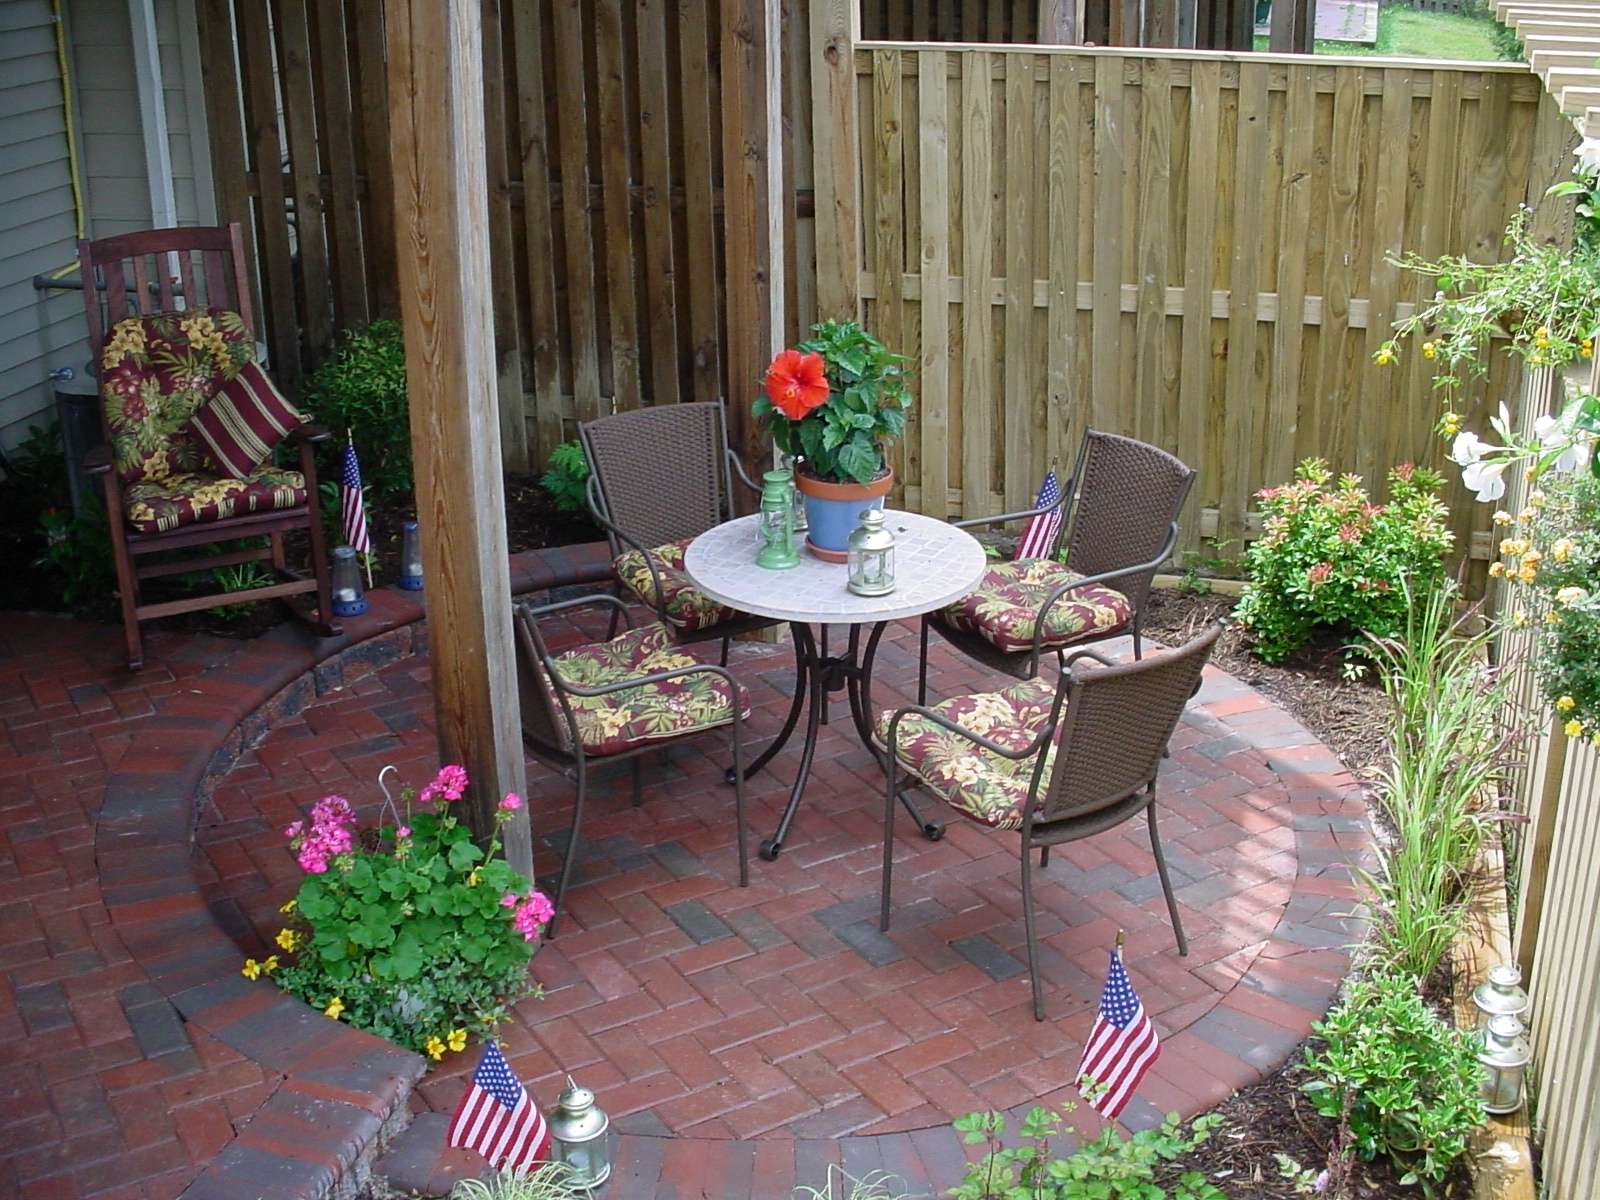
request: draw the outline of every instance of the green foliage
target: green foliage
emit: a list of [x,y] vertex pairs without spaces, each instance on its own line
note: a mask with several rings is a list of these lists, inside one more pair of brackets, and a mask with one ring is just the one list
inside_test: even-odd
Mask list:
[[800,352],[821,354],[831,394],[825,403],[799,421],[790,420],[763,394],[751,407],[782,453],[804,460],[805,469],[818,478],[835,482],[868,483],[882,474],[886,466],[885,447],[903,433],[912,398],[907,385],[906,358],[892,352],[855,322],[826,321],[812,327],[814,337],[798,344]]
[[327,476],[334,479],[346,429],[353,435],[365,484],[385,500],[403,502],[413,490],[413,470],[406,387],[406,367],[401,325],[382,319],[359,331],[346,331],[336,352],[309,378],[302,404],[315,420],[335,434],[320,466]]
[[1600,481],[1587,472],[1547,478],[1543,502],[1535,508],[1530,522],[1532,541],[1543,553],[1534,587],[1543,595],[1543,609],[1534,666],[1542,689],[1572,736],[1600,736]]
[[246,960],[245,975],[275,971],[280,986],[320,1010],[438,1059],[446,1048],[461,1050],[468,1034],[491,1035],[510,1005],[531,991],[526,975],[537,932],[549,916],[548,902],[499,856],[499,822],[487,850],[477,845],[434,781],[415,810],[410,788],[400,797],[403,814],[395,825],[383,825],[363,844],[355,845],[348,805],[337,796],[320,801],[309,821],[286,829],[306,874],[277,943],[295,959],[284,967]]
[[38,564],[60,575],[62,601],[69,610],[89,614],[107,613],[114,607],[116,588],[115,569],[109,528],[103,510],[97,503],[85,504],[82,516],[74,517],[69,509],[48,509],[40,516],[40,526],[45,536],[46,550]]
[[506,1170],[487,1180],[471,1179],[459,1180],[451,1189],[450,1200],[592,1200],[592,1194],[574,1183],[572,1169],[567,1163],[539,1163],[524,1175]]
[[1577,245],[1591,251],[1600,251],[1600,171],[1580,165],[1574,168],[1572,179],[1558,182],[1547,189],[1546,196],[1575,196],[1575,224],[1574,235]]
[[[273,580],[272,574],[258,562],[246,562],[213,569],[212,576],[215,586],[228,593],[250,590],[270,584]],[[209,610],[225,620],[238,620],[248,614],[253,602],[235,604],[224,604]]]
[[901,1182],[898,1177],[884,1171],[870,1171],[859,1178],[830,1163],[823,1187],[819,1189],[804,1185],[797,1186],[793,1194],[801,1200],[904,1200],[908,1195],[903,1188],[896,1186]]
[[1315,1077],[1303,1086],[1321,1115],[1347,1122],[1353,1148],[1364,1161],[1385,1154],[1402,1172],[1402,1183],[1420,1185],[1425,1196],[1434,1196],[1455,1162],[1467,1149],[1467,1136],[1485,1117],[1479,1091],[1481,1080],[1474,1038],[1437,1017],[1419,996],[1413,979],[1402,975],[1380,974],[1353,982],[1347,999],[1315,1027],[1324,1044],[1307,1050],[1306,1065]]
[[540,482],[559,511],[582,515],[588,512],[585,490],[590,473],[590,468],[581,443],[575,440],[557,445],[551,453]]
[[1473,866],[1485,831],[1485,799],[1508,766],[1509,746],[1499,727],[1506,686],[1504,677],[1486,666],[1488,630],[1474,627],[1476,614],[1457,617],[1455,590],[1442,586],[1409,601],[1404,627],[1392,638],[1368,638],[1369,651],[1390,704],[1387,763],[1381,774],[1378,800],[1396,827],[1394,843],[1379,848],[1380,871],[1360,875],[1365,888],[1378,901],[1375,933],[1383,962],[1417,980],[1426,979],[1445,956],[1464,917],[1464,881]]
[[1379,637],[1390,637],[1405,625],[1408,591],[1423,597],[1444,579],[1443,559],[1454,538],[1445,525],[1447,510],[1436,494],[1443,481],[1434,472],[1404,464],[1389,472],[1389,503],[1372,504],[1358,476],[1344,475],[1333,486],[1327,464],[1316,458],[1301,463],[1293,482],[1258,492],[1265,518],[1264,535],[1249,546],[1245,554],[1247,585],[1235,612],[1253,635],[1256,653],[1267,662],[1278,662],[1306,643],[1318,628],[1346,635],[1365,630]]
[[1005,1147],[1006,1117],[994,1112],[968,1114],[953,1123],[968,1145],[987,1145],[987,1154],[968,1165],[963,1181],[948,1193],[957,1200],[1226,1200],[1225,1194],[1196,1171],[1182,1172],[1175,1181],[1157,1182],[1173,1172],[1163,1167],[1207,1141],[1220,1116],[1201,1116],[1186,1128],[1176,1113],[1168,1114],[1162,1125],[1125,1138],[1111,1125],[1064,1158],[1051,1157],[1051,1142],[1061,1131],[1078,1132],[1057,1112],[1038,1106],[1029,1111],[1019,1131],[1020,1143]]
[[34,499],[40,506],[63,505],[69,501],[68,470],[59,429],[57,425],[41,426],[30,424],[28,434],[3,460],[8,481],[20,492]]

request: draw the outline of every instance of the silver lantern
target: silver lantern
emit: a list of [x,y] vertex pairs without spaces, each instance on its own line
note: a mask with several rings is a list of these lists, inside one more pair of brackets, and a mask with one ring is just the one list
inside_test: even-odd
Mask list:
[[847,556],[848,562],[847,585],[850,591],[862,596],[877,596],[892,592],[895,587],[895,536],[883,525],[884,515],[880,509],[870,508],[860,512],[860,525],[849,535]]
[[1531,1051],[1520,1019],[1508,1014],[1499,1014],[1490,1018],[1484,1036],[1484,1044],[1477,1057],[1483,1071],[1482,1094],[1485,1110],[1493,1114],[1511,1113],[1521,1106],[1524,1075],[1531,1058]]
[[346,617],[359,615],[368,611],[369,603],[365,596],[356,552],[347,545],[339,545],[332,552],[331,582],[332,606],[335,616]]
[[608,1136],[609,1116],[596,1106],[593,1092],[579,1085],[569,1075],[568,1086],[560,1095],[549,1122],[553,1160],[567,1164],[571,1172],[570,1184],[576,1188],[595,1189],[608,1178],[612,1170],[610,1146]]
[[422,559],[418,522],[409,520],[403,523],[402,551],[398,586],[404,590],[419,591],[424,588]]
[[1514,1016],[1526,1023],[1529,1000],[1528,994],[1521,987],[1520,971],[1515,965],[1498,964],[1490,968],[1485,982],[1479,985],[1471,995],[1477,1012],[1476,1026],[1480,1034],[1486,1032],[1489,1021],[1496,1015],[1503,1014]]

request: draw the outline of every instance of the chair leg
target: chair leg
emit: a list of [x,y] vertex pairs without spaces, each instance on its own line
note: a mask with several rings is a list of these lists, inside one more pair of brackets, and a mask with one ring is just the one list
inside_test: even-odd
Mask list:
[[1046,845],[1041,848],[1039,864],[1042,869],[1047,868],[1049,864],[1051,846]]
[[1020,854],[1024,920],[1034,1013],[1036,1021],[1043,1021],[1045,1016],[1038,960],[1038,950],[1031,876],[1031,857],[1025,843]]
[[114,472],[108,472],[105,477],[105,499],[121,613],[123,621],[129,669],[134,672],[142,669],[142,640],[137,613],[139,598],[139,581],[127,543],[120,491]]
[[897,762],[892,749],[884,754],[886,781],[886,797],[884,815],[884,829],[880,916],[880,931],[887,932],[889,927],[893,844],[893,827],[897,795]]
[[555,900],[555,910],[545,932],[546,938],[553,938],[556,926],[564,913],[564,897],[571,879],[580,850],[580,828],[586,798],[587,782],[582,756],[579,755],[576,775],[576,793],[573,817]]
[[1147,821],[1153,853],[1181,956],[1188,956],[1188,946],[1158,835],[1153,786],[1151,792],[1151,802],[1147,810]]
[[749,881],[744,789],[745,785],[743,761],[743,739],[741,735],[740,723],[736,718],[732,735],[732,748],[735,800],[736,833],[739,862],[739,882],[741,887],[747,887]]
[[1132,625],[1132,637],[1135,662],[1142,659],[1142,627],[1141,614],[1136,613]]
[[[621,610],[613,606],[607,605],[610,612],[606,637],[608,641],[614,639],[617,635],[621,617]],[[612,593],[620,599],[626,601],[621,584],[613,585]]]
[[721,640],[719,660],[719,665],[725,667],[728,665],[731,641],[731,637],[726,635]]
[[636,756],[630,763],[631,773],[632,803],[636,808],[642,805],[642,760]]
[[280,532],[275,532],[270,535],[271,559],[275,575],[281,576],[287,571],[287,562],[282,535]]
[[310,486],[307,527],[312,571],[316,582],[317,612],[317,632],[323,636],[338,636],[342,631],[340,624],[335,620],[332,605],[331,571],[315,480],[314,450],[307,442],[301,446],[301,470]]
[[920,618],[920,642],[917,704],[924,706],[927,702],[927,681],[929,634],[929,618],[925,615]]

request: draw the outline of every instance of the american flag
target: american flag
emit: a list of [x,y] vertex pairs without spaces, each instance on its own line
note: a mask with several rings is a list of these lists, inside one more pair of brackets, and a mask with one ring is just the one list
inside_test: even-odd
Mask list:
[[1158,1036],[1129,980],[1119,950],[1113,950],[1099,1009],[1078,1070],[1078,1085],[1088,1097],[1087,1084],[1104,1085],[1102,1090],[1088,1099],[1090,1107],[1113,1120],[1121,1113],[1146,1072],[1160,1055]]
[[342,455],[341,476],[342,531],[345,542],[356,551],[364,554],[371,551],[365,516],[360,469],[353,443],[347,436],[347,443]]
[[[1014,559],[1043,558],[1048,555],[1062,520],[1062,509],[1058,506],[1049,511],[1031,518],[1017,546]],[[1060,486],[1055,470],[1051,469],[1046,475],[1034,506],[1037,509],[1057,504],[1061,496]]]
[[448,1134],[449,1146],[477,1150],[493,1167],[520,1172],[546,1157],[550,1139],[546,1122],[494,1042],[487,1043],[480,1061],[452,1119]]

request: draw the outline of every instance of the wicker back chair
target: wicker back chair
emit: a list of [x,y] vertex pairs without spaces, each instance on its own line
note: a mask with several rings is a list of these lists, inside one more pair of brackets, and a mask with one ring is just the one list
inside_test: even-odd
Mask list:
[[[890,915],[893,821],[902,770],[968,816],[990,826],[1019,829],[1024,916],[1036,1019],[1044,1015],[1033,904],[1031,849],[1040,849],[1040,868],[1047,866],[1050,846],[1099,834],[1143,812],[1146,817],[1152,850],[1180,954],[1187,955],[1188,947],[1157,831],[1155,782],[1169,742],[1188,702],[1199,688],[1202,672],[1222,628],[1219,622],[1177,649],[1119,665],[1088,649],[1071,655],[1054,688],[1034,679],[997,693],[952,699],[932,708],[911,705],[882,715],[876,728],[887,776],[880,927],[887,931]],[[1082,659],[1100,664],[1098,669],[1076,669]],[[996,716],[1010,709],[1011,722]],[[983,733],[967,726],[985,724]]]
[[724,407],[721,401],[703,401],[630,410],[581,424],[579,431],[591,470],[586,492],[592,514],[607,533],[619,585],[653,608],[680,640],[690,642],[721,638],[724,665],[732,635],[774,622],[737,614],[698,594],[682,571],[683,551],[693,538],[734,516],[734,479],[757,492],[727,442]]
[[[1155,572],[1171,555],[1178,538],[1177,519],[1194,482],[1195,471],[1162,449],[1122,435],[1088,430],[1081,445],[1074,472],[1055,503],[1022,512],[957,521],[959,527],[994,526],[1056,514],[1061,520],[1041,557],[992,565],[974,594],[922,619],[918,700],[927,702],[927,638],[931,628],[968,656],[1020,679],[1034,678],[1044,655],[1054,655],[1060,664],[1071,647],[1131,632],[1136,659],[1142,656],[1142,615]],[[1064,539],[1068,552],[1065,565],[1054,561]]]

